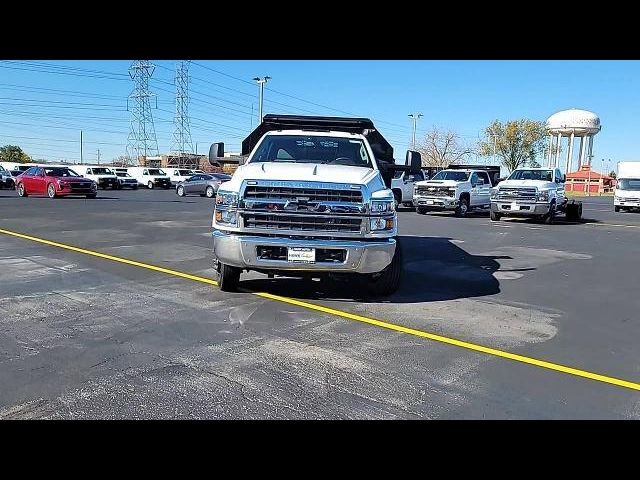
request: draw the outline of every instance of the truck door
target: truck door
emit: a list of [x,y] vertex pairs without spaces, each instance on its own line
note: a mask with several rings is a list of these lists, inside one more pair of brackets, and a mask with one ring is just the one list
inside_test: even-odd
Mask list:
[[470,206],[475,206],[481,204],[479,188],[479,178],[477,173],[473,172],[471,175],[469,180],[471,185],[470,194]]
[[490,179],[487,172],[478,172],[478,181],[477,185],[478,193],[478,204],[483,205],[489,205],[490,203],[491,184]]
[[559,169],[555,169],[555,181],[557,186],[556,189],[556,200],[557,204],[562,203],[565,197],[565,184],[563,180],[564,176]]

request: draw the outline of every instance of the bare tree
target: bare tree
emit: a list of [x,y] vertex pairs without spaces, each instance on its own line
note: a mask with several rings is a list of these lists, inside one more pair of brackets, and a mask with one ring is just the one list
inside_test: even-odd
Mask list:
[[113,165],[116,166],[126,167],[135,165],[133,157],[132,157],[128,155],[120,155],[113,160]]
[[433,126],[425,135],[424,139],[416,147],[422,157],[422,166],[439,167],[447,167],[448,165],[458,163],[474,151],[471,147],[462,143],[458,134],[452,130],[443,130]]

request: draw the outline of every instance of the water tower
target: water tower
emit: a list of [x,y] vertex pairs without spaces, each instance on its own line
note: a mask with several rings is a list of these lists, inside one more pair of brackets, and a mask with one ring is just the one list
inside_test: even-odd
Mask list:
[[600,119],[595,113],[578,109],[569,109],[552,114],[546,122],[546,128],[549,134],[549,148],[547,154],[547,165],[551,168],[561,168],[560,157],[560,148],[563,136],[568,138],[568,146],[566,158],[565,174],[571,173],[574,141],[576,137],[580,138],[580,147],[578,166],[575,170],[579,170],[582,165],[591,165],[593,154],[593,138],[601,129]]

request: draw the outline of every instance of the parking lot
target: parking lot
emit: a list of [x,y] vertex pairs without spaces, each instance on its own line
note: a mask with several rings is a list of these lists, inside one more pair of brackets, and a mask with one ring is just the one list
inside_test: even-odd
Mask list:
[[613,213],[612,197],[584,198],[584,223],[546,225],[524,220],[490,221],[486,213],[459,219],[447,213],[423,215],[404,209],[399,213],[400,239],[404,254],[404,274],[400,290],[390,298],[367,298],[353,282],[327,285],[323,282],[242,274],[242,293],[226,294],[205,280],[215,278],[211,258],[212,199],[193,197],[179,198],[173,190],[100,191],[98,199],[18,198],[14,191],[2,190],[0,198],[0,302],[0,418],[640,418],[640,367],[637,354],[640,332],[637,260],[640,254],[640,213]]

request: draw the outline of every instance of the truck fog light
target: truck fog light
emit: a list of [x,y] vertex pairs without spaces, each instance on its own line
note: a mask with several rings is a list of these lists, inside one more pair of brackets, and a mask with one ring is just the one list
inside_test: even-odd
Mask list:
[[393,228],[393,219],[391,218],[387,219],[383,218],[372,218],[370,221],[370,230],[375,231],[389,229]]
[[222,212],[220,211],[216,211],[215,214],[215,218],[216,222],[220,222],[222,218]]

